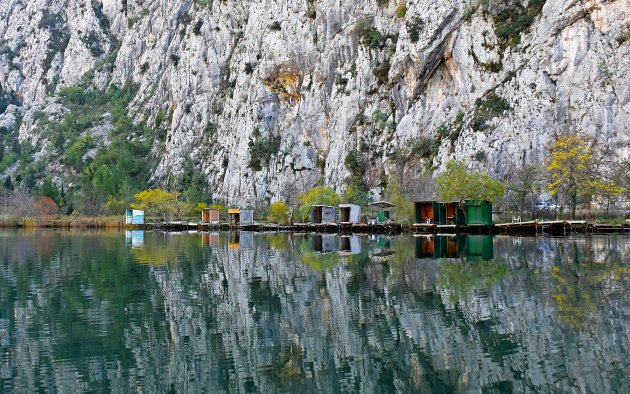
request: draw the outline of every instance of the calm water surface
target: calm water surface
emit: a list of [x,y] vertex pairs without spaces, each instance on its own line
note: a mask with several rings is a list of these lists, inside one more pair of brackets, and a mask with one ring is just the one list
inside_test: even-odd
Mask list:
[[169,234],[153,232],[93,233],[40,231],[30,232],[0,231],[0,392],[56,391],[61,392],[485,392],[624,392],[630,382],[630,237],[617,235],[566,238],[358,236],[353,237],[241,233]]

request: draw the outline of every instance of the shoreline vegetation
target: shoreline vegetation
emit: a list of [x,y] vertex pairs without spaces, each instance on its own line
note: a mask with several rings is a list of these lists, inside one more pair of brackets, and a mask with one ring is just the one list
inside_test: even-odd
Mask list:
[[[136,228],[132,225],[126,225],[124,216],[97,216],[93,217],[85,216],[43,216],[21,217],[9,217],[5,216],[0,216],[0,229],[30,229],[39,228],[62,229],[91,230],[89,229],[102,230],[122,230]],[[611,218],[583,219],[588,223],[600,225],[630,225],[630,221],[624,217],[609,217]],[[412,231],[413,223],[400,223],[403,232]],[[273,225],[278,224],[268,220],[256,220],[256,224],[261,225]],[[192,218],[182,219],[182,222],[200,223],[196,220]],[[504,220],[499,220],[495,224],[510,223],[509,217]],[[566,217],[557,217],[557,221],[570,220],[564,215]],[[227,222],[223,222],[217,227],[226,226]],[[539,220],[554,220],[551,218]]]
[[66,229],[102,229],[123,230],[125,227],[125,220],[123,216],[97,216],[93,217],[83,216],[43,216],[21,217],[5,217],[0,217],[0,228],[10,229],[13,228],[43,228]]

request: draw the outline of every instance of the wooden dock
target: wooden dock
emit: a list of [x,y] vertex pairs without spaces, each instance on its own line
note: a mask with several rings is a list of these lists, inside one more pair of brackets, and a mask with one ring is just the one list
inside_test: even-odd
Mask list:
[[320,224],[304,223],[295,223],[288,225],[281,225],[266,223],[258,223],[236,226],[226,223],[212,224],[182,221],[160,222],[152,222],[141,225],[128,225],[127,228],[141,230],[188,231],[209,231],[213,230],[228,231],[235,230],[261,232],[333,233],[394,234],[406,233],[421,234],[472,234],[537,235],[568,235],[574,233],[596,234],[619,233],[630,233],[630,223],[622,224],[601,224],[584,221],[558,220],[556,221],[533,221],[487,225],[452,225],[422,224],[404,225],[392,223],[380,224],[324,223]]
[[558,220],[554,221],[534,221],[510,223],[498,224],[495,226],[500,234],[530,234],[541,235],[545,234],[558,235],[567,235],[573,233],[598,234],[617,233],[630,233],[630,225],[624,224],[622,225],[593,223],[582,220]]

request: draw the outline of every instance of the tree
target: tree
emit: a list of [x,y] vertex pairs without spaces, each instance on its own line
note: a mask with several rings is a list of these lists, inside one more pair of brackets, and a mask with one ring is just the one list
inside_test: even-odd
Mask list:
[[457,161],[450,161],[446,163],[446,170],[436,177],[436,182],[440,198],[445,201],[458,201],[462,204],[464,200],[470,199],[473,200],[485,200],[493,203],[503,196],[505,192],[504,184],[484,173],[468,171],[464,163]]
[[550,160],[547,166],[547,170],[549,173],[550,181],[547,187],[552,195],[560,194],[561,202],[561,210],[566,204],[567,195],[571,194],[573,198],[571,200],[571,218],[574,218],[574,211],[575,199],[578,187],[586,181],[590,179],[594,158],[592,144],[585,138],[575,133],[572,133],[558,136],[551,144],[549,148],[550,154]]
[[506,186],[507,194],[506,200],[511,204],[518,206],[519,214],[522,217],[525,210],[524,208],[527,202],[530,206],[530,213],[533,213],[533,201],[535,197],[543,187],[543,171],[539,164],[525,164],[513,170]]
[[193,161],[188,155],[185,159],[181,178],[178,185],[178,189],[189,203],[191,203],[193,206],[202,203],[208,204],[212,202],[210,187],[204,174],[198,166]]
[[343,199],[348,203],[356,204],[364,207],[367,206],[370,201],[369,195],[361,181],[355,179],[355,180],[350,182],[344,194]]
[[175,192],[168,192],[161,189],[151,189],[135,194],[136,202],[131,204],[131,208],[145,210],[147,215],[145,216],[162,218],[171,217],[174,215],[180,216],[182,211],[181,203],[178,199],[179,193]]
[[59,209],[57,205],[53,199],[47,196],[42,196],[34,202],[34,208],[39,215],[46,216],[57,214]]
[[4,182],[4,188],[8,191],[13,191],[14,189],[14,187],[10,176],[8,175],[7,175]]
[[575,215],[575,205],[578,194],[589,200],[596,196],[603,196],[609,199],[622,193],[623,189],[616,185],[614,181],[607,179],[602,163],[608,152],[599,150],[595,141],[578,133],[569,133],[557,137],[549,146],[550,158],[547,167],[550,181],[547,187],[552,195],[560,194],[561,202],[561,210],[566,204],[566,200],[570,195],[570,216],[572,220]]
[[40,187],[39,192],[40,196],[48,197],[56,203],[58,203],[60,199],[60,192],[56,185],[55,185],[50,177],[46,177],[42,183]]
[[396,221],[403,223],[413,223],[415,219],[414,204],[406,195],[400,183],[393,181],[388,187],[388,197],[395,206],[392,209]]
[[312,189],[305,193],[300,194],[299,199],[301,204],[297,214],[301,220],[306,220],[313,205],[324,205],[337,206],[339,203],[339,197],[334,190],[328,187],[319,186]]
[[271,204],[270,211],[268,215],[268,220],[275,223],[282,224],[287,224],[289,221],[289,209],[286,203],[282,201],[277,201]]

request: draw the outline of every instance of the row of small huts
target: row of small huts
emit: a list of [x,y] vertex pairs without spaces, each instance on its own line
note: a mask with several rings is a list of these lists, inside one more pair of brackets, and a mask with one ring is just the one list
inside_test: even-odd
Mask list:
[[457,201],[447,202],[425,201],[415,203],[415,224],[421,224],[454,225],[493,225],[493,208],[491,203],[487,201],[471,200],[466,200],[461,203]]
[[[456,201],[450,202],[424,201],[415,202],[415,225],[493,225],[493,219],[492,205],[489,201],[466,200],[460,203]],[[341,204],[337,206],[321,205],[315,205],[311,208],[309,222],[315,224],[359,224],[361,220],[361,206],[353,204]],[[390,211],[395,205],[386,201],[379,201],[369,204],[371,210],[371,218],[367,222],[374,224],[392,223]],[[233,226],[245,226],[254,224],[254,209],[229,208],[228,212],[229,224]],[[220,223],[220,211],[213,209],[203,209],[201,213],[201,224],[215,225]],[[126,224],[144,224],[144,212],[140,210],[128,209],[126,213]]]

